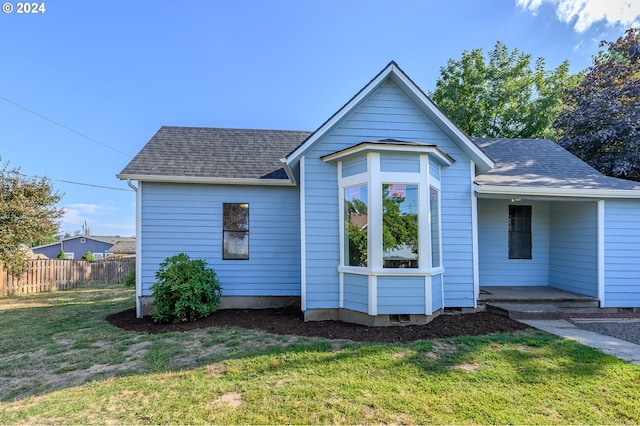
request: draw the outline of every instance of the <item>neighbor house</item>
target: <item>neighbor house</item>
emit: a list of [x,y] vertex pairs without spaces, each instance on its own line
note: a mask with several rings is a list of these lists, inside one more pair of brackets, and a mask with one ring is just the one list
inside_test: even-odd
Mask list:
[[223,307],[258,307],[298,304],[308,320],[337,319],[375,325],[389,323],[390,318],[404,318],[413,323],[424,323],[445,308],[476,308],[482,286],[539,286],[552,287],[596,298],[601,307],[640,307],[640,184],[604,176],[549,140],[472,139],[461,131],[393,61],[314,132],[180,127],[162,127],[118,176],[137,190],[137,316],[148,312],[154,275],[161,261],[180,252],[205,260],[215,270],[222,285]]
[[111,236],[76,235],[62,239],[53,243],[32,247],[31,250],[35,255],[42,255],[54,260],[63,250],[67,259],[79,259],[88,252],[92,253],[96,259],[101,259],[106,258],[115,244],[120,241],[135,242],[134,238]]

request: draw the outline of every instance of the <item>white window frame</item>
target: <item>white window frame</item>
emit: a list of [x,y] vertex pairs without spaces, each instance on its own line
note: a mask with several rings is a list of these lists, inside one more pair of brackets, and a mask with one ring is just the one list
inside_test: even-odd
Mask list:
[[[367,160],[367,171],[363,173],[342,177],[342,160],[338,160],[337,165],[339,194],[340,256],[339,272],[372,275],[431,275],[443,273],[442,244],[441,181],[430,175],[429,154],[420,154],[420,172],[381,172],[380,167],[380,152],[369,152],[365,153]],[[382,184],[409,184],[418,186],[418,200],[419,204],[418,223],[418,268],[383,268],[382,225]],[[347,265],[345,261],[345,249],[344,195],[347,188],[367,184],[368,198],[368,266],[364,267]],[[440,253],[440,265],[433,267],[432,262],[431,243],[430,186],[439,191],[438,204],[439,219],[438,228],[438,241]]]

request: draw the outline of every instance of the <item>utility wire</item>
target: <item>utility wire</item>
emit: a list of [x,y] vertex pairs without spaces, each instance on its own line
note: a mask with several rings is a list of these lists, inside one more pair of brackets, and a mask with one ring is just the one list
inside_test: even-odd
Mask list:
[[93,142],[109,149],[127,157],[132,159],[132,156],[109,145],[99,141],[91,137],[73,129],[49,118],[30,109],[25,107],[2,96],[0,96],[0,100],[1,99],[13,105],[26,111],[67,130],[80,136]]
[[59,182],[78,185],[85,186],[93,187],[97,188],[114,190],[130,192],[134,191],[131,189],[119,188],[107,186],[92,184],[72,181],[59,179],[55,179],[42,176],[32,175],[28,175],[21,173],[17,173],[20,175],[26,177],[30,177],[39,179],[43,179],[51,181]]

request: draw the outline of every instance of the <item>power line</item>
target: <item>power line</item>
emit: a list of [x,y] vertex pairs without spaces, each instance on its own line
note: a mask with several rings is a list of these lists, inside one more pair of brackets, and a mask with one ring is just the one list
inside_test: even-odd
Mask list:
[[59,182],[78,185],[99,188],[103,189],[116,190],[120,191],[133,192],[133,190],[131,189],[119,188],[101,185],[92,184],[80,182],[58,179],[49,178],[44,176],[31,175],[27,175],[22,173],[16,173],[25,177],[30,177],[39,179],[43,179],[51,181]]
[[62,124],[43,115],[23,106],[4,97],[0,95],[0,99],[1,99],[13,105],[26,111],[67,130],[93,142],[116,152],[129,158],[132,158],[132,156],[109,145],[99,141],[91,137]]

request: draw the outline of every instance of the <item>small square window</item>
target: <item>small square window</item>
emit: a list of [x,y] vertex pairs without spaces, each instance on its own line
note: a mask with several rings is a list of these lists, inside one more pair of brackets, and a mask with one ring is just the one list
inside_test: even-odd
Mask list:
[[85,244],[86,242],[86,238],[81,238],[80,241],[81,244]]
[[245,203],[223,203],[223,260],[249,260],[249,204]]

